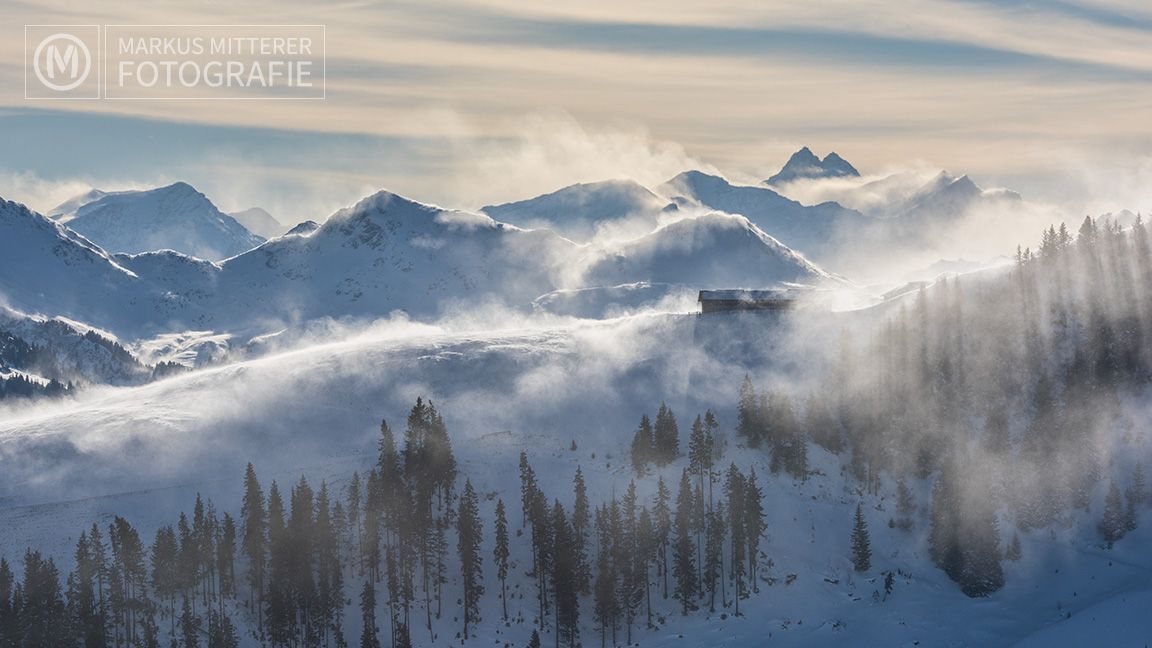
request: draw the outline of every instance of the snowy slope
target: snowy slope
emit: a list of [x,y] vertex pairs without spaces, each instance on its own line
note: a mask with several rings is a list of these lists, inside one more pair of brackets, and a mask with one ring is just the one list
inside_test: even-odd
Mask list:
[[66,316],[106,328],[123,318],[109,317],[109,311],[122,308],[139,297],[143,283],[135,273],[120,265],[99,247],[69,229],[34,212],[19,204],[0,199],[0,284],[0,296],[10,305],[24,312]]
[[140,384],[150,379],[152,371],[106,333],[60,318],[47,319],[29,316],[0,306],[0,333],[14,336],[35,350],[33,362],[30,366],[17,366],[18,369],[29,369],[40,375],[62,382],[88,383],[122,385]]
[[498,220],[527,228],[548,228],[573,241],[586,242],[601,232],[614,234],[621,230],[627,233],[643,234],[652,231],[657,225],[662,214],[676,211],[677,206],[632,180],[610,180],[602,182],[572,185],[548,194],[525,200],[482,208],[483,212]]
[[697,171],[688,171],[677,176],[657,189],[662,194],[676,199],[680,204],[697,205],[747,217],[762,230],[782,243],[819,261],[824,260],[824,256],[831,248],[830,241],[840,229],[861,224],[868,219],[860,213],[830,202],[807,206],[787,198],[764,186],[735,185],[721,177]]
[[254,207],[236,212],[230,212],[229,215],[253,234],[268,239],[283,235],[288,228],[265,210],[259,207]]
[[799,179],[850,177],[859,176],[859,172],[848,162],[834,152],[829,153],[822,161],[806,146],[793,154],[779,172],[765,180],[765,184],[772,185],[784,184]]
[[236,255],[259,245],[265,239],[250,232],[234,219],[216,208],[208,198],[186,183],[179,182],[168,186],[149,190],[108,193],[81,205],[74,211],[60,214],[56,219],[111,252],[136,253],[165,249],[170,249],[201,258],[216,260]]
[[[1108,552],[1092,544],[1082,528],[1042,530],[1022,535],[1024,560],[1006,564],[1008,586],[986,599],[967,599],[927,557],[927,482],[912,482],[920,506],[910,532],[887,527],[894,505],[894,485],[886,480],[876,495],[863,493],[846,473],[846,459],[810,447],[813,476],[802,482],[769,473],[765,451],[741,448],[733,437],[735,388],[744,371],[731,356],[706,351],[716,343],[737,340],[760,351],[754,362],[786,363],[790,352],[773,346],[783,338],[775,316],[633,318],[605,324],[455,334],[399,322],[352,339],[128,389],[106,390],[56,410],[24,410],[0,419],[0,480],[11,499],[0,504],[0,543],[11,558],[31,543],[66,565],[77,534],[89,525],[126,512],[146,538],[201,492],[236,515],[244,461],[253,460],[266,488],[271,479],[290,484],[302,474],[340,489],[354,469],[363,472],[374,459],[377,421],[385,416],[398,426],[416,394],[434,397],[447,419],[460,469],[482,494],[500,493],[510,505],[509,521],[518,529],[516,454],[526,448],[546,493],[570,504],[572,473],[581,466],[594,503],[621,492],[633,475],[625,460],[629,434],[639,414],[666,400],[678,414],[683,436],[692,412],[715,407],[730,444],[722,462],[757,468],[765,494],[765,567],[759,593],[740,603],[745,616],[735,619],[730,608],[681,618],[673,601],[653,597],[661,629],[636,631],[644,646],[822,646],[855,645],[981,646],[1094,644],[1142,646],[1149,568],[1145,548],[1152,535],[1147,523]],[[514,537],[510,610],[515,620],[507,627],[499,620],[499,597],[486,596],[471,647],[527,643],[534,608],[525,538]],[[850,515],[861,501],[873,542],[873,569],[864,575],[853,572],[848,557]],[[443,617],[435,621],[436,642],[422,629],[413,632],[417,645],[441,645],[459,630],[455,570],[451,570]],[[581,601],[583,644],[599,642],[587,599]],[[490,555],[492,501],[482,496],[481,513],[485,518],[484,555]],[[350,641],[359,636],[355,610],[350,607],[345,630]],[[898,570],[893,593],[884,597],[882,572]],[[658,473],[673,481],[686,463],[683,458]],[[651,498],[654,478],[638,483],[640,498]],[[489,593],[499,588],[488,562],[484,573]]]

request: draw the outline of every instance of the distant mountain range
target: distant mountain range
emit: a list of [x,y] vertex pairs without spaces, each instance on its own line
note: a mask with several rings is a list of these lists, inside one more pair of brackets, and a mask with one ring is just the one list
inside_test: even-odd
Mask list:
[[715,213],[689,216],[635,239],[595,248],[579,245],[547,229],[526,230],[480,214],[449,210],[413,201],[388,192],[380,192],[334,214],[313,230],[308,226],[218,263],[167,250],[133,254],[110,254],[56,220],[51,220],[13,202],[0,202],[0,277],[0,291],[10,304],[26,312],[66,316],[133,338],[180,330],[246,331],[255,334],[320,317],[378,317],[400,309],[415,317],[432,317],[460,304],[496,301],[516,307],[528,307],[536,297],[561,288],[583,288],[653,280],[695,287],[765,287],[784,281],[824,281],[831,277],[742,217]]
[[[917,244],[975,208],[1018,203],[1021,197],[1005,190],[984,191],[969,178],[941,173],[927,181],[907,174],[836,187],[853,209],[831,200],[806,205],[765,184],[746,185],[693,169],[651,189],[629,179],[572,185],[545,195],[468,212],[427,205],[382,190],[320,222],[306,221],[288,230],[263,209],[251,208],[235,215],[263,233],[282,232],[265,241],[185,182],[145,191],[108,192],[93,190],[51,209],[49,219],[14,203],[0,202],[0,297],[15,308],[45,317],[63,316],[134,339],[174,331],[228,331],[253,335],[317,318],[377,317],[401,310],[416,318],[431,318],[466,304],[497,302],[519,308],[583,299],[609,313],[614,297],[629,302],[699,288],[764,288],[786,283],[841,282],[833,272],[845,246],[867,253]],[[798,151],[768,184],[786,177],[811,180],[858,177],[855,167],[833,153],[820,160],[807,148]],[[888,197],[881,202],[856,200],[853,191]]]

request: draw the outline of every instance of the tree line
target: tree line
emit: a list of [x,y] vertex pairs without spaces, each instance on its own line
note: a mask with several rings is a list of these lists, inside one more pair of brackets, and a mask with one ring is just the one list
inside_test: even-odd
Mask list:
[[[474,636],[483,610],[499,605],[501,623],[532,623],[536,645],[549,632],[556,646],[579,646],[597,640],[580,633],[592,627],[601,645],[631,643],[637,628],[659,628],[673,609],[684,616],[700,609],[741,611],[741,603],[758,591],[764,553],[763,495],[754,469],[720,468],[708,442],[718,425],[710,412],[694,422],[687,465],[673,490],[658,476],[652,498],[642,502],[634,479],[623,494],[595,504],[589,499],[582,471],[577,466],[569,497],[548,496],[525,453],[520,454],[520,526],[516,529],[501,493],[479,494],[466,476],[459,475],[446,425],[435,405],[418,398],[399,442],[387,422],[381,424],[376,460],[364,479],[356,472],[339,491],[301,478],[284,490],[275,480],[264,487],[250,463],[244,474],[242,504],[237,518],[197,495],[192,511],[157,529],[150,543],[122,516],[103,528],[95,523],[77,539],[71,571],[62,578],[54,560],[31,548],[24,554],[20,579],[6,559],[0,559],[0,646],[231,647],[254,642],[270,646],[406,646],[439,641],[437,620],[450,613],[458,622],[457,640]],[[509,578],[535,590],[530,604],[510,607]],[[360,637],[347,637],[345,613],[358,603]],[[518,541],[531,555],[529,564],[520,566],[513,558]]]

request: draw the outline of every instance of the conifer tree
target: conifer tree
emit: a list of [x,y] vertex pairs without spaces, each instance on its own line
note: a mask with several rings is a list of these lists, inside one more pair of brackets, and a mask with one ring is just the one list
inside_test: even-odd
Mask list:
[[646,469],[647,464],[655,458],[655,438],[649,417],[645,413],[642,417],[639,425],[634,433],[630,449],[631,462],[634,472],[638,475],[643,475]]
[[[106,621],[98,604],[96,588],[97,576],[87,533],[83,531],[78,539],[75,555],[76,568],[71,579],[69,602],[72,608],[78,633],[86,646],[102,646],[106,644]],[[6,623],[11,610],[11,574],[6,562],[0,564],[0,617],[0,625]],[[16,643],[15,638],[5,637],[6,633],[0,632],[0,645],[11,645]]]
[[766,528],[764,520],[763,494],[758,484],[755,469],[751,468],[745,482],[745,493],[743,499],[744,508],[743,533],[747,542],[748,576],[753,592],[759,592],[758,581],[759,545]]
[[653,431],[654,443],[654,457],[658,465],[665,465],[676,459],[679,455],[679,435],[678,426],[673,412],[666,404],[662,403],[658,411]]
[[355,559],[354,563],[358,568],[356,573],[360,575],[364,574],[364,534],[362,518],[362,507],[363,507],[361,478],[358,472],[353,472],[347,487],[347,514],[346,519],[350,534],[352,534]]
[[[242,549],[247,560],[248,568],[247,576],[250,589],[249,607],[262,610],[267,550],[265,501],[253,467],[250,462],[246,469],[244,484],[244,493],[241,514],[243,529]],[[258,626],[262,632],[263,626],[263,611],[256,613]]]
[[182,648],[198,648],[199,644],[199,636],[200,622],[197,616],[193,612],[189,602],[189,597],[184,597],[182,611],[180,621],[180,630],[182,641]]
[[636,532],[637,496],[635,482],[631,480],[618,508],[614,500],[610,508],[610,516],[614,548],[613,559],[618,580],[618,589],[617,598],[623,617],[626,634],[626,643],[631,644],[632,630],[643,596],[643,571],[637,554],[638,550]]
[[963,562],[959,582],[962,591],[970,597],[981,597],[986,596],[1000,589],[1005,582],[1001,565],[1001,549],[995,500],[987,484],[975,484],[970,487],[976,489],[974,495],[967,508],[962,530],[962,543],[961,554]]
[[576,580],[577,576],[572,529],[561,503],[557,500],[553,505],[552,522],[553,557],[552,566],[552,588],[555,595],[555,607],[556,646],[564,645],[575,648],[579,645],[579,598]]
[[730,540],[730,576],[734,589],[735,615],[740,616],[739,601],[745,596],[744,583],[746,565],[745,561],[746,541],[747,537],[745,523],[746,518],[744,497],[746,493],[745,478],[735,465],[731,463],[725,482],[725,494],[728,505],[728,524]]
[[501,584],[502,618],[506,623],[508,619],[506,582],[508,573],[509,545],[508,525],[506,518],[505,507],[502,499],[498,499],[495,511],[495,524],[494,528],[495,542],[493,557],[497,574]]
[[574,500],[571,521],[572,531],[573,553],[575,561],[576,579],[576,586],[581,593],[590,594],[591,578],[587,547],[591,521],[589,504],[585,482],[581,469],[578,465],[574,478]]
[[1148,498],[1148,488],[1141,463],[1137,463],[1133,470],[1131,482],[1129,487],[1126,492],[1126,498],[1130,509],[1135,509],[1145,503]]
[[638,516],[634,543],[636,555],[636,570],[645,601],[646,611],[646,624],[649,628],[653,627],[652,617],[650,569],[655,557],[655,541],[654,528],[651,514],[646,507],[642,507]]
[[169,614],[173,625],[170,632],[175,633],[175,599],[179,589],[178,555],[179,551],[175,530],[170,526],[165,526],[157,530],[151,551],[152,580],[153,590],[158,597],[168,601]]
[[862,504],[859,502],[855,512],[853,528],[851,536],[852,558],[854,569],[858,572],[868,572],[871,568],[871,555],[870,540],[867,525],[862,513]]
[[697,574],[694,562],[694,549],[691,531],[691,510],[693,506],[693,494],[687,469],[682,474],[677,501],[677,508],[675,518],[675,538],[673,552],[673,575],[676,581],[675,598],[680,601],[683,615],[687,615],[696,592]]
[[1098,528],[1108,548],[1112,548],[1113,544],[1125,535],[1127,528],[1120,492],[1114,481],[1109,488],[1105,501],[1103,516]]
[[463,493],[459,499],[459,511],[457,516],[458,550],[462,578],[463,600],[463,638],[468,640],[470,624],[479,620],[479,601],[484,592],[482,581],[482,559],[480,553],[480,547],[482,540],[482,523],[479,516],[477,496],[470,481],[466,481]]
[[726,534],[723,508],[722,504],[707,514],[706,546],[704,556],[703,576],[705,591],[709,597],[709,612],[715,612],[716,593],[723,577],[723,546]]
[[654,537],[659,567],[659,573],[663,580],[663,598],[667,599],[669,595],[669,582],[668,551],[672,525],[672,517],[670,505],[670,495],[662,476],[658,478],[656,495],[653,507],[653,519]]
[[207,648],[238,648],[239,644],[239,638],[232,622],[227,615],[217,612],[213,612],[209,614]]
[[376,604],[374,588],[370,579],[366,579],[363,584],[360,599],[360,604],[362,623],[362,629],[360,641],[360,648],[382,648],[378,636],[378,628],[376,624],[375,611]]
[[235,584],[235,565],[236,531],[235,521],[229,513],[225,513],[220,526],[216,546],[216,556],[217,570],[220,580],[220,592],[221,596],[235,597],[236,593]]

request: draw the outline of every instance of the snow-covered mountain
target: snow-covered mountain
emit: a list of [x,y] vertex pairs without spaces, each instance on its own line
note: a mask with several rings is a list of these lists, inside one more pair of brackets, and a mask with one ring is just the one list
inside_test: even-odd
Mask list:
[[836,153],[832,151],[821,160],[806,146],[791,155],[789,159],[779,172],[764,181],[767,185],[780,185],[799,179],[850,177],[855,177],[860,175],[856,168]]
[[68,316],[133,339],[179,331],[245,331],[254,335],[321,317],[381,317],[399,309],[416,318],[430,318],[466,304],[495,302],[517,308],[529,308],[535,298],[558,289],[586,288],[641,282],[666,282],[698,287],[769,286],[782,281],[822,280],[826,274],[742,218],[716,214],[677,221],[651,234],[603,249],[582,247],[546,229],[528,230],[495,221],[487,215],[448,210],[380,192],[334,214],[312,233],[275,238],[244,254],[216,263],[169,251],[110,255],[62,225],[9,202],[3,211],[5,237],[0,240],[0,269],[8,270],[0,286],[12,305],[25,311]]
[[911,223],[928,220],[937,222],[951,220],[962,217],[975,209],[1019,203],[1022,199],[1018,193],[1002,189],[990,190],[981,189],[968,175],[955,176],[942,171],[901,203],[892,206],[899,218]]
[[653,230],[658,225],[661,214],[676,211],[678,206],[632,180],[609,180],[601,182],[571,185],[554,192],[526,200],[484,207],[481,211],[498,220],[528,228],[548,228],[573,241],[587,242],[599,232],[644,234]]
[[[222,212],[205,196],[186,183],[178,182],[168,186],[149,190],[106,193],[86,202],[86,197],[95,196],[91,193],[76,198],[53,210],[58,221],[95,242],[108,251],[134,254],[164,249],[170,249],[203,259],[218,260],[235,255],[258,246],[265,239],[252,233],[230,216]],[[64,211],[70,204],[80,204],[74,211]]]
[[250,232],[266,239],[274,238],[283,234],[288,228],[265,210],[259,207],[253,207],[242,211],[232,212],[228,214]]
[[698,171],[689,171],[680,174],[658,188],[659,192],[676,200],[678,204],[701,206],[747,217],[762,230],[784,244],[817,260],[822,260],[823,255],[829,248],[830,240],[840,228],[859,225],[869,219],[858,212],[845,208],[833,201],[807,206],[783,196],[765,186],[736,185],[721,177]]
[[244,312],[283,321],[297,321],[326,316],[382,316],[397,308],[417,317],[434,315],[455,302],[497,300],[523,304],[554,286],[553,271],[557,258],[571,250],[573,244],[547,230],[530,231],[498,222],[484,215],[441,209],[382,191],[332,215],[314,232],[306,236],[286,236],[222,263],[211,303],[217,322],[235,322]]
[[817,282],[832,277],[754,225],[746,217],[713,213],[684,219],[665,226],[646,236],[603,253],[590,265],[582,284],[612,286],[641,280],[650,282],[710,288],[724,287],[761,288],[788,282]]

